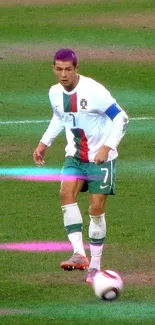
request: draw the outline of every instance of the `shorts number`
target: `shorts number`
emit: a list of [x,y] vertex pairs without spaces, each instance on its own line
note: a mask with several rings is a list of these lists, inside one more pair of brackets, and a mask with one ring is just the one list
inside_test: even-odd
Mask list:
[[[108,168],[101,168],[101,171],[105,172],[105,175],[103,180],[103,184],[106,184],[108,178],[108,174],[109,174]],[[100,188],[102,189],[109,186],[110,185],[101,185]]]

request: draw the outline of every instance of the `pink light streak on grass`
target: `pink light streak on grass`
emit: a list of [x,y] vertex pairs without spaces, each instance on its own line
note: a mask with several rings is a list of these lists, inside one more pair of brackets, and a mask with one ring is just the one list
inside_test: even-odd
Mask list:
[[0,178],[7,179],[12,179],[28,181],[40,181],[49,182],[56,181],[61,182],[62,180],[67,181],[72,181],[78,179],[76,178],[82,179],[86,179],[83,177],[78,176],[62,175],[54,175],[51,174],[47,175],[35,175],[19,176],[4,176]]
[[[63,251],[72,251],[73,249],[70,243],[66,242],[24,242],[22,243],[4,243],[0,244],[0,250],[4,250],[21,251],[25,251],[38,252]],[[85,249],[87,249],[89,248],[89,244],[84,244]]]
[[64,180],[71,181],[76,179],[78,177],[73,176],[63,175],[31,175],[29,176],[17,176],[16,178],[21,180],[32,181],[43,181],[47,182],[54,181],[60,181]]

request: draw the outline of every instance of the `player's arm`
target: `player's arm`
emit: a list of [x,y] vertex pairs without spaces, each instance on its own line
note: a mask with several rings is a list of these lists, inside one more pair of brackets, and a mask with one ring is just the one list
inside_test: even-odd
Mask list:
[[[119,107],[117,104],[113,104],[108,112],[108,109],[107,111],[107,115],[112,121],[113,125],[112,130],[105,142],[96,155],[94,159],[94,161],[96,164],[100,164],[101,162],[109,160],[108,159],[109,150],[116,149],[124,135],[127,128],[128,122],[128,117],[125,112],[121,109]],[[110,110],[110,115],[109,113]]]
[[49,147],[53,142],[57,136],[64,128],[64,126],[61,118],[54,114],[52,119],[47,129],[43,135],[37,147],[34,151],[33,155],[33,159],[37,166],[41,166],[45,164],[44,158],[46,151],[47,147]]
[[127,129],[128,124],[129,120],[127,115],[123,109],[116,103],[113,103],[105,112],[105,113],[113,123],[112,131],[111,132],[106,140],[105,145],[106,146],[110,147],[112,149],[116,149],[124,135]]
[[98,109],[98,113],[104,116],[106,115],[110,120],[112,124],[112,126],[111,131],[106,140],[103,146],[99,151],[95,157],[94,161],[97,163],[100,163],[107,160],[109,151],[113,149],[116,149],[121,140],[124,135],[127,128],[128,122],[128,117],[124,110],[117,104],[116,100],[112,97],[110,93],[104,86],[98,85],[97,84],[96,91],[96,101]]
[[[108,159],[109,150],[116,149],[124,135],[127,128],[128,122],[128,117],[126,113],[121,109],[119,107],[117,104],[113,104],[110,108],[110,110],[107,110],[107,115],[112,121],[113,125],[112,130],[105,142],[96,155],[94,159],[94,161],[96,164],[100,164],[101,162],[109,160]],[[110,111],[110,115],[109,113]]]

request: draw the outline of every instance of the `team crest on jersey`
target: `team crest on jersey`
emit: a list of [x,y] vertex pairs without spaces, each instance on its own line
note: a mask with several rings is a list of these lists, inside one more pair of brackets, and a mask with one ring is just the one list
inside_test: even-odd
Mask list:
[[87,105],[87,100],[85,99],[81,99],[80,101],[80,105],[82,109],[86,109]]

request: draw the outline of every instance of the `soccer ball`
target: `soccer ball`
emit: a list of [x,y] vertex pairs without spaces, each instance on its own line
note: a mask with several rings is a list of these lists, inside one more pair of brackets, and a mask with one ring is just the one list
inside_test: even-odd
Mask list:
[[94,292],[96,296],[103,300],[111,301],[115,299],[120,293],[123,288],[123,282],[120,276],[114,271],[110,270],[109,270],[102,271],[98,271],[94,277],[93,280],[92,285]]

